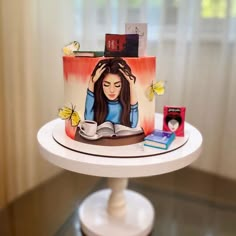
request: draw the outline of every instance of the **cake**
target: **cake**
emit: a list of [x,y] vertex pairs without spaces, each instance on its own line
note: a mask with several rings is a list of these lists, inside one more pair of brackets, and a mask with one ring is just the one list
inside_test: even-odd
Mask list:
[[63,56],[64,86],[64,103],[72,109],[72,113],[76,110],[79,115],[79,125],[71,123],[72,116],[65,121],[65,131],[67,136],[78,141],[91,144],[104,145],[125,145],[142,141],[145,136],[151,133],[154,129],[155,117],[155,99],[150,95],[152,87],[156,79],[156,57],[87,57]]

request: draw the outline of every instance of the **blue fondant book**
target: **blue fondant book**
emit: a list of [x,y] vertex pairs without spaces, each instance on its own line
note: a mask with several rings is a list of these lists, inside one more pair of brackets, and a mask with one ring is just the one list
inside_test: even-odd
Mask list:
[[155,129],[152,133],[144,138],[144,145],[156,148],[165,149],[165,150],[169,148],[170,144],[172,143],[175,138],[175,133],[172,132]]

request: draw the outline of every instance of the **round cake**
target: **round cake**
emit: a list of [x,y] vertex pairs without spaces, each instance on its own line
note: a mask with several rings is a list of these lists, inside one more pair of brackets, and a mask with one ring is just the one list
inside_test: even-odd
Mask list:
[[143,141],[144,136],[154,131],[155,100],[151,94],[151,88],[156,79],[156,57],[87,57],[65,56],[63,58],[64,84],[64,103],[71,107],[72,111],[76,110],[80,116],[79,124],[74,125],[72,121],[72,115],[65,123],[65,128],[67,136],[78,141],[98,145],[126,145]]

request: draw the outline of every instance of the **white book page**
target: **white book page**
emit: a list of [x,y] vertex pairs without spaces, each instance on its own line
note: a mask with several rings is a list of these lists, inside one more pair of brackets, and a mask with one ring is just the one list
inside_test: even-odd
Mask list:
[[115,126],[115,132],[118,136],[129,135],[141,133],[144,131],[139,127],[131,128],[123,125],[117,124]]
[[114,127],[112,123],[107,121],[107,122],[102,123],[102,124],[97,127],[97,134],[100,136],[110,136],[114,135]]

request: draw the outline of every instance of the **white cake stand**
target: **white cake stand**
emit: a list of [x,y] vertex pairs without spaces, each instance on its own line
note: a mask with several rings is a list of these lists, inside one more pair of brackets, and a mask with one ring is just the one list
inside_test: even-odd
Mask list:
[[[71,150],[59,144],[53,137],[52,133],[56,126],[63,121],[56,119],[43,126],[39,131],[37,136],[42,156],[50,162],[62,168],[79,173],[96,176],[108,177],[108,189],[98,191],[88,196],[82,203],[79,209],[79,215],[82,229],[85,234],[89,236],[121,236],[147,236],[152,230],[155,213],[151,202],[141,194],[127,189],[128,178],[157,175],[173,171],[184,167],[192,163],[200,155],[202,143],[202,137],[199,131],[189,123],[185,123],[185,130],[189,135],[188,140],[185,144],[169,152],[154,154],[150,156],[136,158],[132,157],[119,157],[111,158],[82,153]],[[128,145],[118,147],[122,150],[128,153],[134,150],[134,145]],[[160,128],[162,124],[162,115],[156,113],[156,127]],[[106,148],[104,147],[102,154]],[[90,148],[93,149],[93,144]]]

